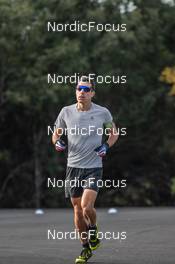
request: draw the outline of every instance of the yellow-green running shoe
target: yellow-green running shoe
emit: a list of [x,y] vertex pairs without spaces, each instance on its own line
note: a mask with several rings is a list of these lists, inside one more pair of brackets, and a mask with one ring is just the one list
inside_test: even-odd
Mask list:
[[92,250],[96,250],[100,245],[100,240],[98,238],[98,227],[97,224],[95,228],[93,227],[89,227],[89,239],[90,249]]
[[86,263],[88,259],[92,256],[92,252],[90,248],[88,246],[87,248],[83,248],[83,250],[81,252],[80,256],[76,258],[75,263],[77,264],[81,264]]

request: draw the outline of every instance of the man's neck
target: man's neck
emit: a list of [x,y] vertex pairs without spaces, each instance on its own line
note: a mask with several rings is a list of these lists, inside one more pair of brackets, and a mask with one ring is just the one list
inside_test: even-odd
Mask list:
[[92,103],[91,102],[85,103],[79,103],[78,101],[77,106],[78,111],[86,111],[90,110]]

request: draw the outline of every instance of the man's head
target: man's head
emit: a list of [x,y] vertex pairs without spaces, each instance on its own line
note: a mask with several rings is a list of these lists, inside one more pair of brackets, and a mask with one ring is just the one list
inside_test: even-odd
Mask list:
[[77,85],[76,90],[76,94],[77,102],[82,103],[90,102],[92,98],[95,94],[95,84],[93,80],[89,79],[90,78],[86,76],[82,76],[80,79],[80,80]]

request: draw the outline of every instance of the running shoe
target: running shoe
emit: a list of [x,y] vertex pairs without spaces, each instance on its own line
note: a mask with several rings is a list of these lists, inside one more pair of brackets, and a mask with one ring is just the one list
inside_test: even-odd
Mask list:
[[84,248],[83,249],[81,252],[80,256],[76,258],[75,263],[77,264],[81,264],[86,263],[88,259],[92,256],[92,252],[90,248],[88,247]]
[[98,238],[98,227],[96,226],[95,228],[89,227],[89,239],[90,249],[92,250],[96,250],[100,245],[100,240]]

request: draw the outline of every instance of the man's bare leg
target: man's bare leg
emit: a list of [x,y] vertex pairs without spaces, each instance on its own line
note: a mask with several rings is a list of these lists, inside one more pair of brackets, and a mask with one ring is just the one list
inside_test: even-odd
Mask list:
[[83,215],[83,211],[81,207],[81,197],[79,198],[71,198],[71,201],[74,208],[74,221],[76,229],[79,233],[80,234],[80,238],[83,248],[79,256],[75,259],[75,263],[78,264],[86,263],[88,259],[92,256],[92,251],[91,251],[88,239],[88,235],[87,232],[88,226],[86,222],[86,220]]
[[97,192],[93,190],[89,189],[85,189],[83,193],[82,199],[81,202],[81,206],[83,210],[84,219],[85,218],[89,219],[90,224],[89,227],[89,242],[91,250],[95,250],[99,247],[100,243],[100,241],[98,238],[98,229],[96,223],[96,211],[94,207],[95,201],[97,196]]
[[86,218],[84,218],[83,211],[81,205],[81,197],[77,197],[79,198],[71,198],[71,200],[74,210],[74,221],[75,227],[78,232],[80,236],[80,239],[82,244],[86,244],[88,241],[88,237],[87,233],[88,225]]
[[85,189],[83,193],[81,201],[81,205],[83,212],[83,216],[89,220],[91,226],[95,225],[96,223],[96,211],[94,207],[95,201],[97,196],[97,192],[93,190],[89,189]]

